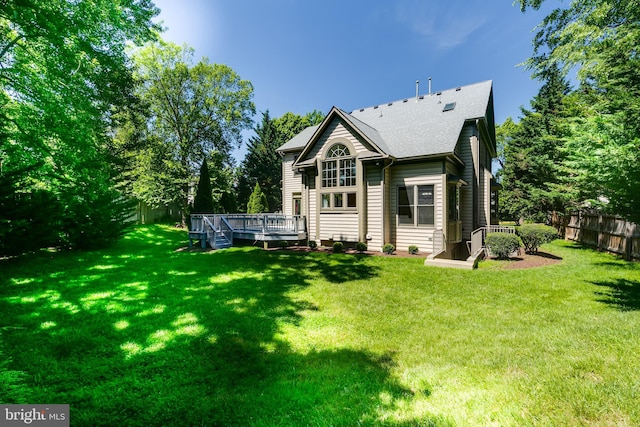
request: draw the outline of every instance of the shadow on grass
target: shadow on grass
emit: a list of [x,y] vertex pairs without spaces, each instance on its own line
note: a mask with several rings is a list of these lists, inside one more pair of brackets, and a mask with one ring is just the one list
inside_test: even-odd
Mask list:
[[[310,312],[321,310],[311,302],[296,298],[295,292],[309,285],[315,276],[337,283],[374,277],[379,272],[358,257],[315,255],[265,251],[249,248],[200,253],[174,252],[184,239],[184,232],[160,227],[138,227],[114,249],[82,253],[52,254],[1,265],[0,296],[3,312],[1,327],[12,326],[1,336],[13,360],[11,368],[27,373],[30,402],[70,403],[74,425],[177,425],[337,425],[378,424],[380,417],[409,401],[414,396],[390,375],[393,355],[378,355],[350,348],[315,349],[309,340],[307,350],[294,349],[283,334],[283,326],[299,325]],[[421,425],[444,425],[446,420],[416,420]]]
[[633,311],[640,310],[640,281],[624,279],[616,279],[614,280],[598,282],[590,282],[598,286],[608,288],[608,290],[604,292],[597,292],[596,294],[600,297],[599,301],[609,304],[623,311]]

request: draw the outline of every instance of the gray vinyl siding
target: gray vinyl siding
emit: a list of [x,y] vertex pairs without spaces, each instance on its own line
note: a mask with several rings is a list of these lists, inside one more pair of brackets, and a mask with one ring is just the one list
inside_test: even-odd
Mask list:
[[[320,196],[321,190],[320,176],[316,177],[317,189],[313,191],[313,196],[309,196],[309,209],[310,225],[313,225],[317,231],[315,238],[317,241],[326,240],[330,240],[348,242],[357,242],[360,240],[359,235],[359,221],[357,212],[319,212]],[[341,121],[336,119],[328,125],[326,129],[319,138],[317,142],[306,157],[321,159],[326,145],[334,142],[341,142],[348,141],[356,152],[350,153],[356,157],[358,153],[369,150],[360,138],[353,135]],[[362,168],[358,168],[359,172],[362,173]],[[358,180],[363,179],[359,175]]]
[[481,212],[480,225],[489,225],[491,222],[491,207],[490,203],[491,197],[491,181],[493,178],[491,167],[492,158],[487,147],[483,144],[481,144],[481,182],[479,190],[479,204]]
[[320,234],[319,238],[322,240],[329,240],[347,242],[358,242],[358,213],[320,213]]
[[302,174],[294,172],[292,166],[295,159],[295,155],[298,153],[289,153],[291,152],[285,154],[282,164],[282,198],[283,196],[282,205],[283,213],[287,215],[293,215],[293,193],[301,193],[303,188],[302,181]]
[[483,225],[489,225],[491,222],[491,207],[490,203],[491,193],[491,180],[493,177],[491,173],[488,169],[483,169],[483,183],[480,191],[482,192],[481,201],[483,209]]
[[321,158],[326,143],[339,139],[344,139],[350,142],[355,150],[355,153],[350,153],[354,156],[361,152],[369,150],[368,149],[360,138],[352,135],[342,122],[338,120],[335,120],[329,124],[314,146],[306,157],[307,158]]
[[487,182],[486,175],[486,170],[481,167],[479,173],[478,200],[478,226],[481,227],[489,224],[489,217],[486,213],[486,205],[485,203],[488,199],[486,193],[486,186]]
[[366,233],[372,238],[367,241],[369,250],[377,251],[381,251],[383,244],[382,228],[383,226],[383,197],[382,172],[380,166],[371,166],[366,169],[367,203],[367,218]]
[[472,192],[474,177],[473,169],[472,146],[472,139],[475,140],[475,136],[473,136],[473,125],[467,124],[463,129],[459,138],[458,145],[458,152],[461,159],[465,164],[461,178],[469,184],[460,188],[460,216],[462,221],[463,235],[463,239],[469,240],[473,229],[473,196]]
[[317,190],[315,189],[307,189],[307,200],[302,202],[308,204],[307,208],[308,216],[307,214],[309,240],[314,240],[319,244],[319,240],[317,226],[317,212],[316,208]]
[[[389,192],[390,199],[391,237],[397,249],[406,251],[410,245],[416,245],[421,252],[433,252],[433,232],[444,227],[443,175],[441,162],[432,162],[410,165],[397,166],[392,168]],[[434,185],[434,226],[398,226],[397,221],[397,198],[398,186]]]

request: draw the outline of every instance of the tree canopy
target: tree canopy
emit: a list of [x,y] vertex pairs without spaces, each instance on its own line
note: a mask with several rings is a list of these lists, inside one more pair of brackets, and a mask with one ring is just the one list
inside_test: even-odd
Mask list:
[[503,168],[500,174],[503,187],[501,210],[501,217],[508,219],[518,219],[522,218],[535,221],[544,221],[548,212],[565,210],[566,205],[570,202],[565,199],[565,192],[559,185],[561,178],[559,171],[565,151],[563,150],[564,138],[567,132],[563,120],[566,116],[565,99],[570,90],[569,84],[561,76],[557,69],[552,69],[545,73],[546,81],[531,102],[531,110],[522,108],[522,118],[517,125],[508,119],[503,126],[498,127],[497,136],[500,140],[501,153]]
[[[640,201],[638,189],[640,185],[640,55],[638,51],[640,44],[640,0],[573,0],[568,5],[554,9],[539,26],[533,41],[534,51],[526,66],[540,79],[556,68],[563,77],[576,70],[580,86],[564,101],[566,113],[558,122],[563,128],[561,158],[555,160],[561,185],[557,190],[565,190],[565,198],[571,198],[574,205],[596,205],[640,224]],[[519,0],[521,10],[538,9],[545,0]]]
[[211,64],[204,58],[194,65],[193,60],[194,51],[190,48],[161,41],[146,46],[134,53],[135,77],[138,84],[136,92],[143,102],[142,119],[144,125],[142,146],[131,160],[131,191],[135,196],[151,205],[177,204],[182,208],[183,216],[187,213],[189,190],[201,160],[205,155],[213,162],[212,166],[215,170],[227,168],[232,163],[231,150],[242,142],[241,131],[250,127],[255,108],[252,101],[253,87],[249,81],[243,79],[227,65]]
[[25,230],[49,236],[19,249],[26,250],[49,245],[67,245],[77,247],[99,244],[116,238],[122,230],[126,209],[120,202],[122,196],[115,190],[112,179],[113,172],[108,145],[108,130],[112,110],[130,103],[133,87],[131,70],[125,47],[128,42],[140,43],[154,38],[158,27],[150,20],[159,12],[149,0],[100,0],[92,2],[71,2],[60,0],[2,0],[0,12],[0,179],[3,189],[0,202],[0,241],[6,242],[0,251],[15,251],[17,247],[6,243],[24,236]]
[[282,171],[281,166],[282,160],[276,149],[307,127],[318,124],[325,117],[322,113],[316,110],[304,115],[299,115],[289,112],[278,118],[272,119],[268,110],[263,115],[262,122],[254,126],[255,136],[250,137],[247,146],[247,153],[240,167],[240,178],[238,186],[238,197],[240,206],[243,206],[243,202],[247,201],[256,182],[259,184],[267,199],[268,211],[273,212],[282,210],[282,194],[281,185]]

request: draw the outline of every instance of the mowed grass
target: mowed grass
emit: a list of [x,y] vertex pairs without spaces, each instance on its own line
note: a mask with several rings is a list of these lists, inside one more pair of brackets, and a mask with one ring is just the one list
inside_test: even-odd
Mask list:
[[[73,426],[203,426],[226,425],[295,426],[388,425],[463,426],[580,425],[611,426],[640,425],[640,266],[558,240],[542,249],[563,258],[560,264],[528,270],[502,270],[496,262],[483,263],[476,272],[423,267],[423,259],[261,250],[247,247],[210,252],[175,251],[186,244],[186,232],[163,226],[139,226],[112,249],[94,252],[45,254],[0,261],[0,339],[9,370],[24,372],[19,403],[70,403]],[[0,396],[0,401],[17,400],[14,396]]]

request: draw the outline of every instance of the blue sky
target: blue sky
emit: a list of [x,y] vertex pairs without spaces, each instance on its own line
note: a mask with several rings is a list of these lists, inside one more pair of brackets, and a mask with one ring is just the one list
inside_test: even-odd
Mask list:
[[[414,96],[416,80],[420,80],[420,93],[427,93],[427,77],[432,77],[433,92],[486,80],[493,80],[496,123],[502,123],[509,115],[515,119],[520,115],[519,106],[527,107],[540,86],[520,64],[532,53],[533,30],[550,9],[522,13],[508,0],[181,0],[154,0],[161,11],[159,18],[167,29],[162,38],[180,44],[186,43],[195,49],[196,60],[205,55],[210,62],[226,64],[254,85],[254,100],[258,113],[253,120],[261,121],[261,112],[268,109],[273,118],[289,112],[304,114],[315,109],[327,113],[333,105],[348,111]],[[558,0],[546,2],[557,7]]]

